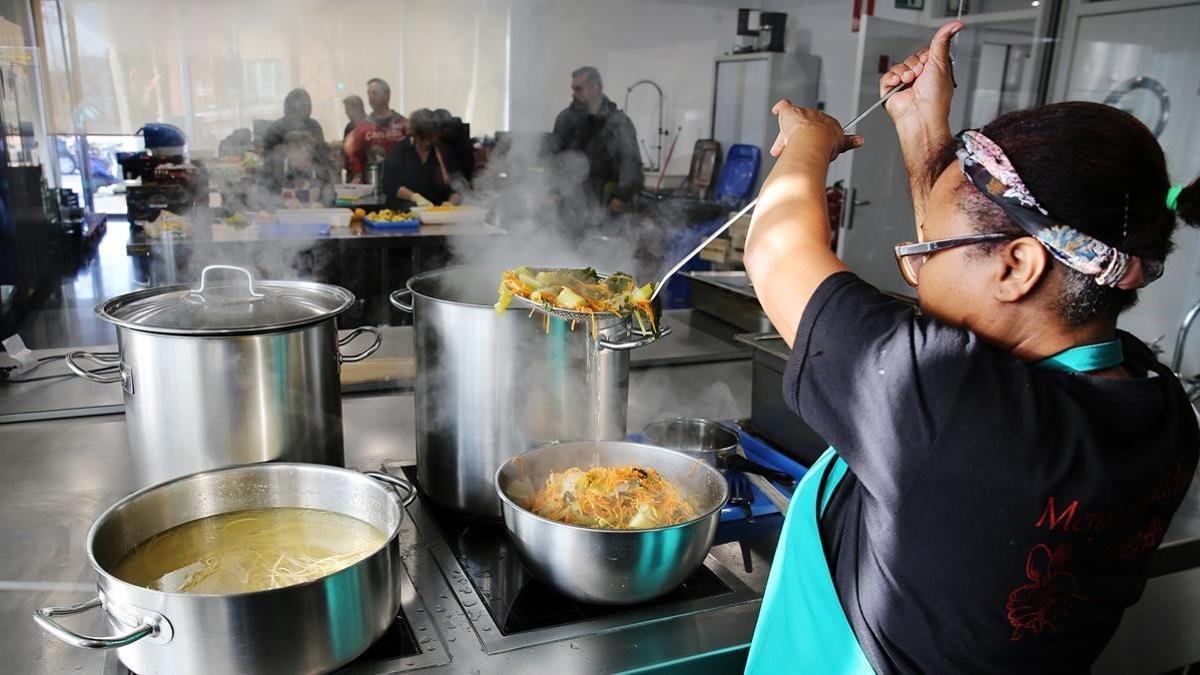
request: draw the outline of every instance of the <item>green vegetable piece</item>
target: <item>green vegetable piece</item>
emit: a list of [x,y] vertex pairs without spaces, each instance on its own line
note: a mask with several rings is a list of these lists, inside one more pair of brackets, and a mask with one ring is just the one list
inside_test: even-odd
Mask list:
[[587,283],[599,283],[599,276],[595,269],[588,267],[581,269],[571,270],[567,271],[570,276],[580,281]]
[[617,272],[606,278],[606,285],[611,293],[622,293],[633,289],[634,279],[629,275],[621,272]]
[[632,293],[632,296],[635,301],[648,301],[653,294],[653,282],[649,282]]

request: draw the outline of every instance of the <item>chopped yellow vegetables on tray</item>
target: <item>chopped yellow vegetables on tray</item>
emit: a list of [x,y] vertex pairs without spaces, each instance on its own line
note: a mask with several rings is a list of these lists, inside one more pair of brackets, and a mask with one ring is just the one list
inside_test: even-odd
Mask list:
[[379,222],[399,222],[417,219],[417,215],[410,211],[395,211],[388,209],[384,209],[379,211],[374,211],[366,214],[365,218],[370,221]]

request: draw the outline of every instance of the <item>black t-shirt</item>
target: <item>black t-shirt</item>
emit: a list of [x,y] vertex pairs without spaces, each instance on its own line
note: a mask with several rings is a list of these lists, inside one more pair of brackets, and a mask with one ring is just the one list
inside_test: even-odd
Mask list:
[[400,187],[405,187],[425,197],[436,205],[448,200],[454,191],[453,186],[444,179],[438,161],[439,153],[452,182],[459,171],[456,159],[445,145],[437,142],[432,146],[425,161],[421,160],[412,137],[408,137],[393,146],[384,164],[382,179],[382,188],[387,199],[388,208],[407,209],[412,207],[412,202],[398,198],[396,193]]
[[1147,564],[1195,474],[1200,436],[1195,415],[1175,377],[1134,337],[1121,333],[1130,380],[1040,370],[980,341],[974,334],[919,315],[847,272],[823,281],[804,312],[783,384],[789,405],[834,447],[850,466],[821,521],[822,540],[841,605],[867,658],[878,672],[1073,672],[1087,670],[1114,632],[1125,608],[1137,601],[1145,585]]

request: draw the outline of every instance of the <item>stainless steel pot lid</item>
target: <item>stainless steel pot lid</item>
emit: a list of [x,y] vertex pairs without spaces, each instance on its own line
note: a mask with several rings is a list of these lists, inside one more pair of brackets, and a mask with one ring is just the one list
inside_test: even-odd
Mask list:
[[339,315],[353,303],[355,297],[348,290],[334,285],[296,281],[255,281],[249,271],[238,267],[215,265],[204,268],[198,286],[177,285],[136,291],[109,299],[95,309],[98,315],[114,324],[139,331],[178,335],[214,335],[268,332],[315,323]]

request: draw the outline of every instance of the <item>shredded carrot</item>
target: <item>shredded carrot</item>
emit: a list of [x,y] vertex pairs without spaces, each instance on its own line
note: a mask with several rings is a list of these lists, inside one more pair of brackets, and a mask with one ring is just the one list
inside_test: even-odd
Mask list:
[[695,507],[685,499],[677,487],[651,467],[629,466],[595,467],[585,470],[574,467],[560,473],[551,473],[542,489],[535,494],[529,508],[536,514],[556,521],[579,526],[607,529],[642,529],[672,525],[687,521],[696,516]]

